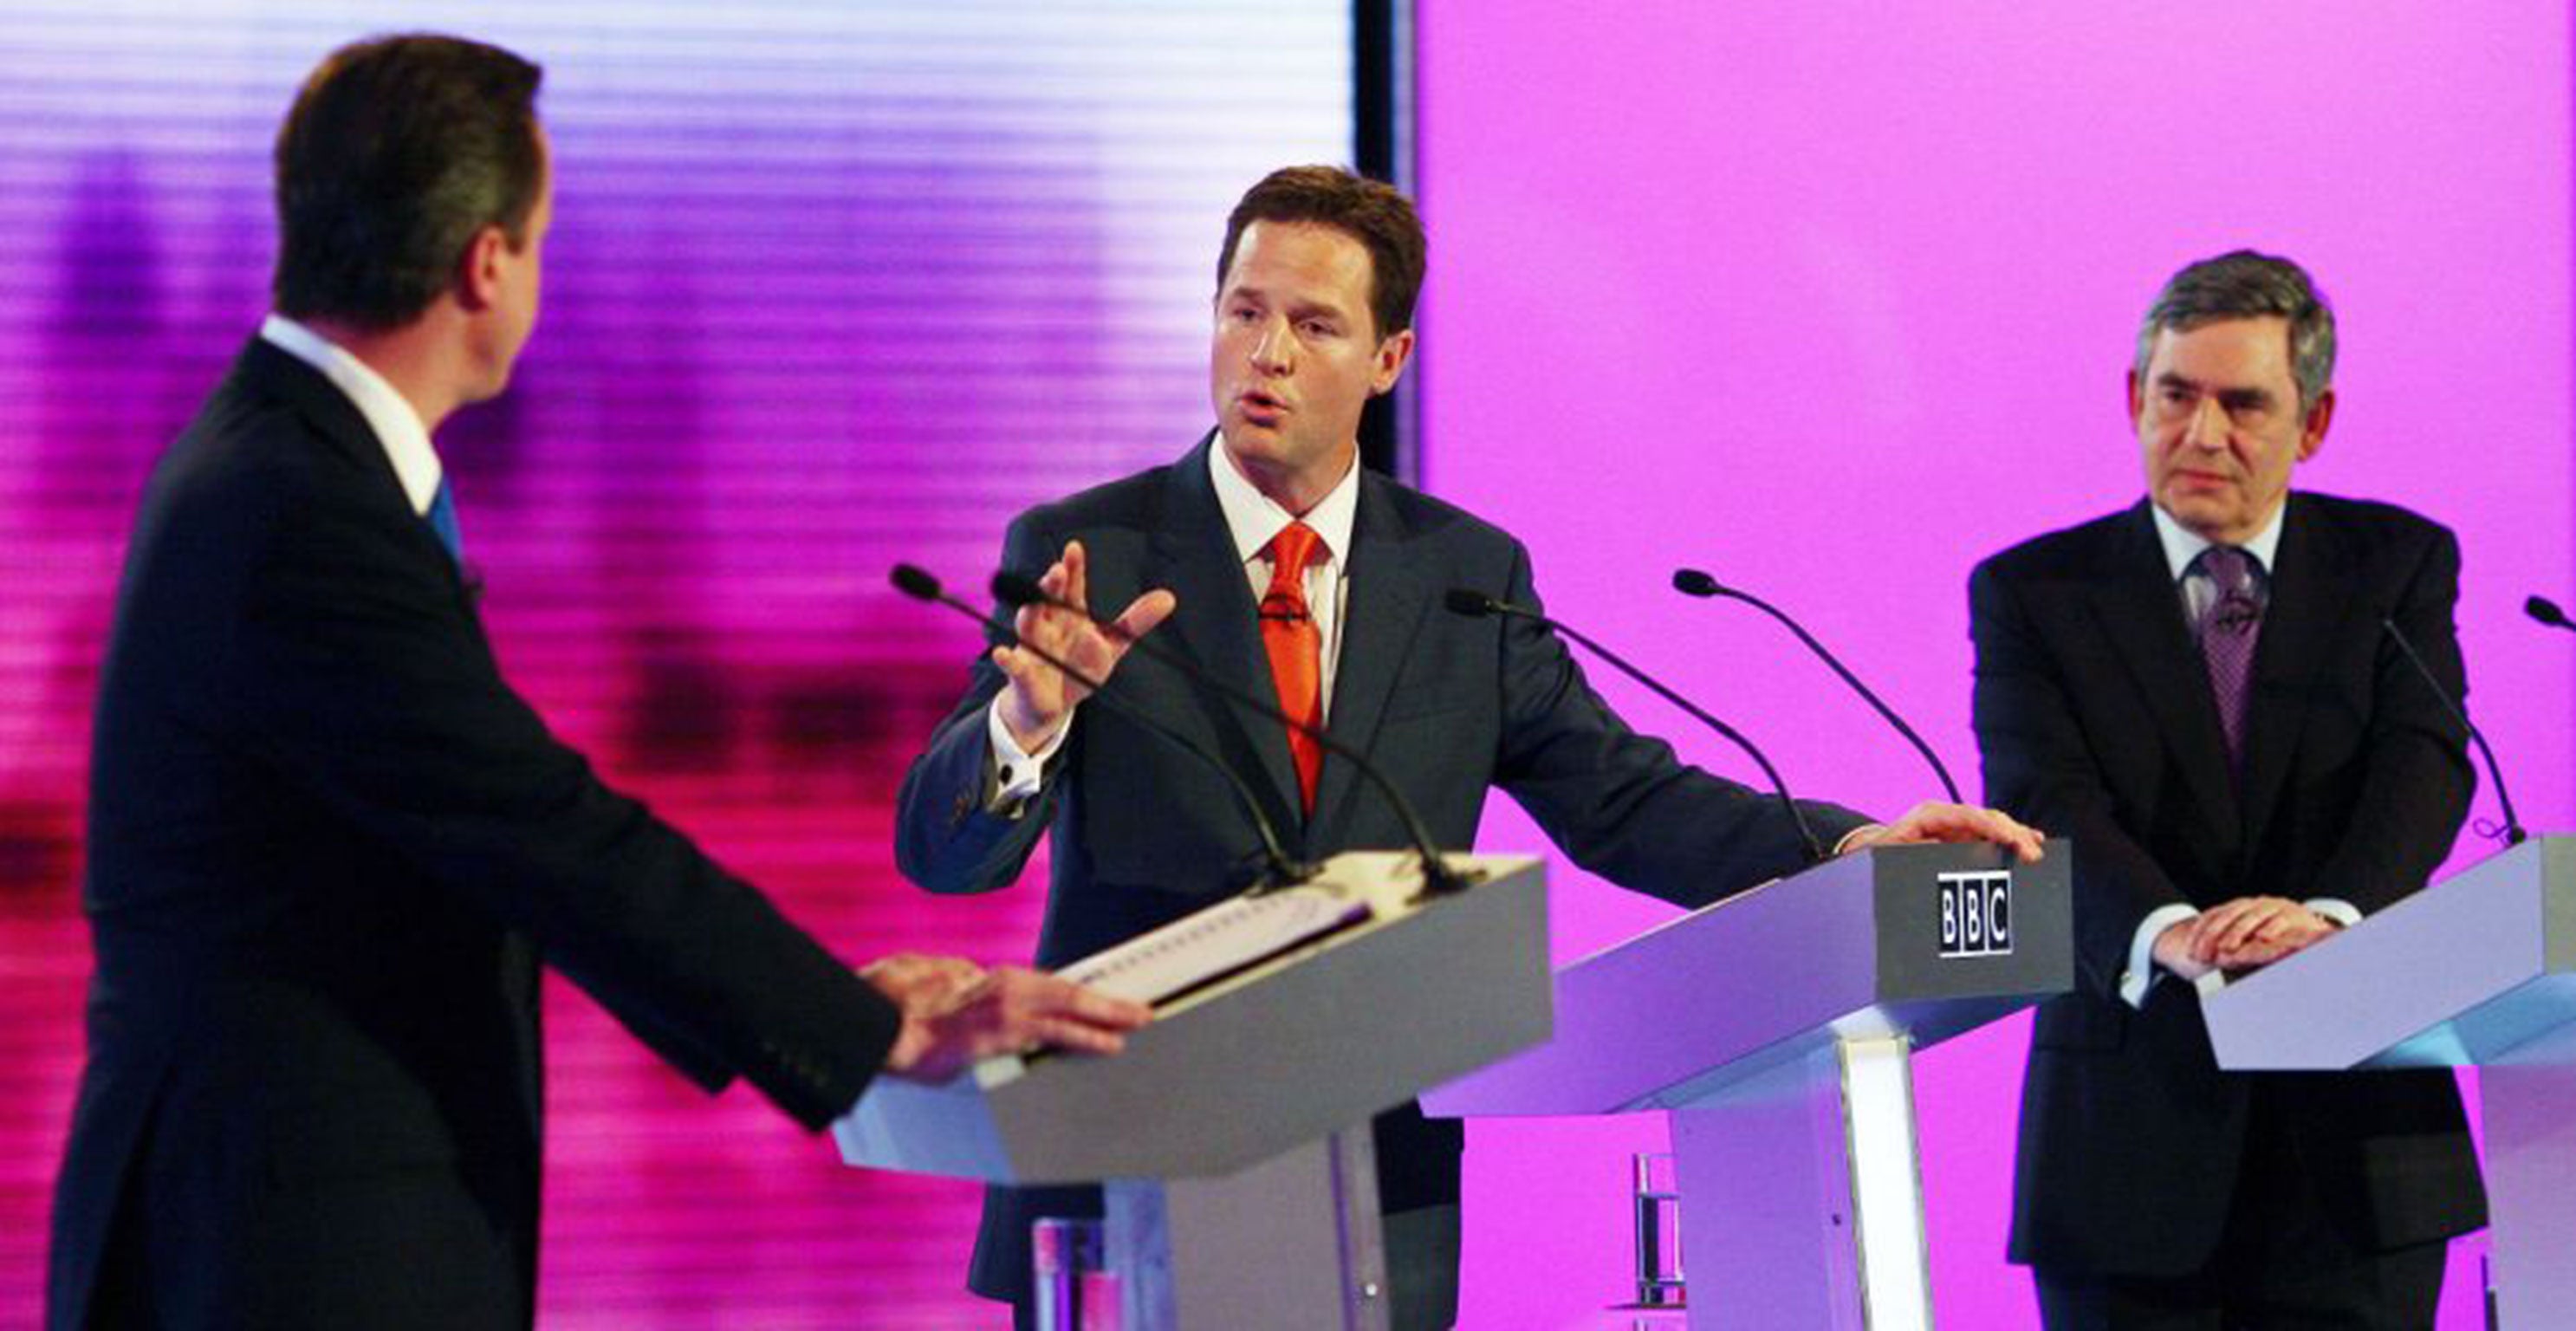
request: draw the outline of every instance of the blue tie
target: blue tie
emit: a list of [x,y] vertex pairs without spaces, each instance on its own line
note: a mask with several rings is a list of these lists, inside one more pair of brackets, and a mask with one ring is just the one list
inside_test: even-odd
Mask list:
[[462,564],[462,540],[451,489],[443,476],[425,517],[453,559]]

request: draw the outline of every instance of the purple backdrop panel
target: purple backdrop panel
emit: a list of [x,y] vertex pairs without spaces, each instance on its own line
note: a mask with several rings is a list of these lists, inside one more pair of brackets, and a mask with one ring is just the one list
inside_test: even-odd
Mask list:
[[[2527,822],[2571,824],[2570,654],[2518,616],[2525,592],[2570,593],[2569,84],[2565,5],[2481,9],[2474,24],[2441,7],[2180,3],[2122,10],[1979,2],[1861,6],[1644,4],[1574,15],[1562,4],[1425,0],[1419,7],[1423,200],[1435,243],[1423,336],[1427,482],[1527,538],[1552,606],[1744,726],[1802,791],[1893,812],[1934,789],[1911,755],[1773,626],[1740,607],[1685,602],[1664,587],[1674,565],[1704,566],[1797,612],[1919,726],[1974,790],[1964,577],[1984,553],[2133,501],[2143,480],[2121,399],[2138,317],[2160,281],[2183,262],[2246,243],[2296,256],[2318,273],[2344,320],[2340,415],[2303,485],[2406,503],[2456,527],[2467,555],[2459,617],[2479,716],[2512,769]],[[1599,1328],[1628,1291],[1623,1152],[1662,1134],[1633,1124],[1478,1125],[1471,1131],[1466,1326]],[[1935,1288],[1945,1325],[2006,1330],[2035,1325],[2026,1276],[2002,1261],[2024,1019],[1929,1052],[1917,1065]],[[1558,866],[1559,949],[1566,956],[1616,939],[1665,913]],[[2457,1245],[2443,1326],[2476,1327],[2478,1239]],[[1532,849],[1543,839],[1508,807],[1488,821],[1487,849]],[[1633,720],[1676,736],[1686,724],[1633,690],[1607,687]],[[1730,775],[1751,770],[1719,743],[1684,736],[1684,752]]]
[[[0,454],[0,1102],[0,1326],[34,1323],[50,1189],[77,1071],[89,944],[76,907],[88,711],[118,558],[142,472],[258,322],[272,253],[267,148],[299,78],[330,48],[394,22],[499,40],[544,63],[560,184],[544,321],[507,399],[460,416],[441,437],[506,667],[554,726],[853,960],[905,948],[1024,960],[1042,893],[934,900],[892,870],[889,804],[903,765],[954,698],[977,647],[973,628],[899,599],[884,583],[890,563],[912,559],[970,590],[982,583],[1012,511],[1179,453],[1205,426],[1207,304],[1223,215],[1243,186],[1278,164],[1350,155],[1350,18],[1347,4],[753,3],[380,4],[293,0],[153,4],[34,0],[0,16]],[[748,1093],[708,1103],[569,989],[550,995],[551,1104],[542,1308],[546,1326],[960,1327],[995,1318],[960,1292],[977,1193],[965,1184],[855,1171]]]

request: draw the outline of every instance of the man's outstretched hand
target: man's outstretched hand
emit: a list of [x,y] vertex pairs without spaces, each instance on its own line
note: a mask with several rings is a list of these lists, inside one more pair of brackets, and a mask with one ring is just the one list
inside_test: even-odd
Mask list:
[[[1013,628],[1020,641],[1066,662],[1093,679],[1105,682],[1134,642],[1166,619],[1178,604],[1170,590],[1152,589],[1137,597],[1106,627],[1088,617],[1087,555],[1079,541],[1071,541],[1036,583],[1047,596],[1078,608],[1079,614],[1038,600],[1020,608]],[[992,650],[991,659],[1009,680],[1001,704],[1001,719],[1026,752],[1035,753],[1052,737],[1087,691],[1033,651],[1003,645]]]

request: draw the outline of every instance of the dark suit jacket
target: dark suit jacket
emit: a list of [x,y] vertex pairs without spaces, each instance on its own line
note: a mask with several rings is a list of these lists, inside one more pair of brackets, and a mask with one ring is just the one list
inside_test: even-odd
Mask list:
[[[1557,636],[1517,619],[1466,619],[1443,608],[1443,592],[1458,586],[1535,607],[1528,552],[1504,531],[1398,484],[1364,472],[1347,566],[1346,618],[1327,725],[1335,738],[1373,755],[1446,848],[1471,843],[1489,786],[1509,791],[1577,863],[1618,883],[1692,906],[1801,867],[1805,856],[1777,800],[1679,763],[1666,743],[1634,734],[1590,689]],[[1037,962],[1058,966],[1212,903],[1257,845],[1252,827],[1206,764],[1098,706],[1083,709],[1033,808],[1014,821],[985,811],[990,779],[985,707],[1005,684],[997,668],[979,658],[966,696],[910,770],[901,792],[897,855],[905,874],[934,892],[982,892],[1012,883],[1043,833],[1052,830],[1051,889]],[[1112,610],[1152,587],[1173,589],[1180,609],[1156,634],[1207,670],[1267,697],[1274,691],[1250,589],[1213,491],[1205,440],[1181,460],[1032,511],[1012,523],[1001,556],[1006,568],[1036,573],[1077,537],[1088,550],[1090,603]],[[1409,844],[1395,814],[1345,760],[1325,758],[1312,820],[1303,817],[1283,728],[1191,686],[1173,669],[1138,651],[1123,660],[1109,689],[1228,761],[1258,789],[1270,817],[1307,857]],[[1410,1104],[1377,1122],[1382,1200],[1389,1211],[1457,1200],[1461,1134],[1454,1121],[1429,1122]],[[1026,1281],[1026,1209],[989,1205],[976,1260],[975,1288],[999,1296]],[[1809,805],[1809,817],[1827,846],[1865,820],[1832,805]]]
[[49,1318],[56,1329],[84,1324],[114,1232],[121,1278],[144,1278],[162,1319],[177,1326],[524,1327],[532,1316],[541,1134],[537,962],[557,966],[710,1090],[743,1076],[810,1128],[847,1109],[882,1062],[899,1022],[887,1000],[641,806],[608,790],[501,679],[456,564],[408,503],[382,448],[352,404],[320,374],[257,341],[158,465],[141,504],[120,592],[96,719],[86,901],[97,949],[86,1064],[55,1205]]
[[2380,627],[2393,618],[2456,698],[2466,686],[2453,622],[2459,550],[2448,530],[2388,505],[2292,494],[2251,679],[2242,790],[2230,777],[2213,695],[2146,505],[2022,544],[1979,565],[1971,580],[1976,724],[1990,802],[2074,844],[2079,988],[2039,1010],[2022,1109],[2012,1257],[2072,1273],[2179,1276],[2216,1250],[2240,1167],[2251,1089],[2260,1081],[2297,1123],[2297,1148],[2330,1192],[2324,1201],[2365,1250],[2445,1238],[2483,1224],[2483,1196],[2455,1087],[2448,1072],[2247,1076],[2217,1072],[2194,990],[2166,976],[2137,1011],[2116,997],[2136,928],[2153,908],[2178,901],[2208,907],[2243,895],[2344,898],[2368,915],[2420,888],[2449,850],[2474,788],[2461,734]]

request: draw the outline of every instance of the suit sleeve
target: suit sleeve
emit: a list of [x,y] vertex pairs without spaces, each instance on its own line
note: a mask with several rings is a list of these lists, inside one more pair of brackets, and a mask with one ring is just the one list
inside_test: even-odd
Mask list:
[[[2338,897],[2371,915],[2422,887],[2450,851],[2473,795],[2475,780],[2461,727],[2384,631],[2374,631],[2372,710],[2367,720],[2363,780],[2344,835],[2311,884],[2296,895]],[[2465,707],[2467,683],[2454,620],[2461,560],[2455,536],[2437,527],[2416,558],[2393,583],[2399,589],[2388,617],[2415,647],[2445,693]]]
[[[1007,887],[1016,881],[1047,827],[1072,747],[1082,741],[1078,719],[1046,770],[1038,795],[1007,815],[987,807],[994,777],[986,719],[988,709],[1008,680],[990,658],[989,649],[1010,639],[995,626],[971,670],[967,693],[935,731],[925,751],[911,763],[899,792],[896,819],[896,856],[899,869],[916,884],[936,894],[976,893]],[[1033,574],[1051,564],[1060,545],[1038,532],[1025,515],[1007,529],[1000,567]]]
[[2073,844],[2078,978],[2084,990],[2104,998],[2116,997],[2137,929],[2149,913],[2165,905],[2190,904],[2186,896],[2118,821],[2112,796],[2075,716],[2070,680],[2044,643],[2012,583],[1990,561],[1977,567],[1970,580],[1971,633],[1974,644],[1973,724],[1981,752],[1987,803]]
[[[1809,862],[1793,821],[1779,798],[1681,763],[1668,743],[1635,733],[1590,687],[1559,635],[1517,615],[1506,619],[1501,633],[1503,726],[1496,780],[1576,863],[1621,885],[1693,908],[1806,867]],[[1799,804],[1825,853],[1868,819],[1850,809],[1804,800]],[[1526,551],[1515,541],[1505,600],[1536,608],[1539,604]]]
[[547,959],[684,1070],[710,1086],[743,1075],[803,1124],[818,1128],[847,1110],[882,1064],[901,1024],[893,1004],[645,807],[608,789],[501,678],[455,580],[436,548],[367,507],[320,497],[288,480],[266,487],[271,511],[235,642],[217,689],[251,753],[316,802],[369,833],[418,874],[533,938]]

